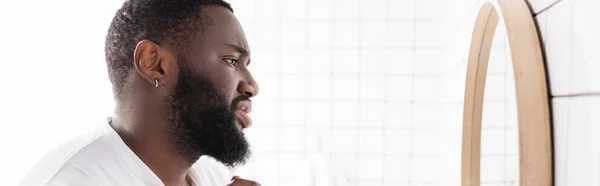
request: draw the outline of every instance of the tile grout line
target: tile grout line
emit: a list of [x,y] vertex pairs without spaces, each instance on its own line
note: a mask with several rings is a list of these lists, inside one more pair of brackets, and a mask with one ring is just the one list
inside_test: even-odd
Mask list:
[[[574,50],[573,43],[573,14],[574,16],[572,3],[569,3],[570,16],[571,20],[570,25],[571,32],[569,36],[571,37],[570,40],[570,62],[573,62],[573,54]],[[567,149],[565,157],[566,157],[565,162],[566,165],[568,165],[569,155],[569,139],[570,125],[567,125],[566,144],[566,149]],[[571,63],[569,66],[569,71],[570,73],[569,78],[569,82],[572,82],[573,78],[573,68]],[[571,109],[569,106],[567,119],[570,123],[571,115]],[[567,179],[569,174],[568,175],[568,171],[565,171],[564,180],[568,183]],[[573,100],[569,100],[570,107],[573,103]],[[570,84],[569,88],[569,92],[571,92],[572,87]],[[553,98],[555,97],[554,95]]]
[[589,97],[595,97],[600,96],[600,92],[583,92],[581,93],[575,93],[559,95],[552,95],[550,96],[552,100],[553,99],[556,98],[556,99],[563,98],[572,98]]
[[533,13],[533,15],[532,15],[534,18],[541,14],[545,12],[559,3],[563,1],[564,0],[556,0],[556,1],[547,6],[541,10],[537,12]]
[[416,58],[416,46],[417,38],[416,40],[417,31],[416,27],[417,21],[416,22],[417,14],[417,0],[413,0],[413,19],[412,26],[413,24],[412,53],[412,60],[411,83],[411,92],[412,90],[411,99],[411,114],[410,135],[409,139],[410,141],[409,145],[408,170],[408,183],[412,185],[413,180],[413,176],[412,172],[414,155],[414,146],[415,138],[414,134],[415,116],[415,78]]
[[[302,135],[303,137],[303,142],[304,146],[303,153],[304,157],[307,157],[308,146],[307,139],[308,132],[307,125],[308,107],[307,102],[309,101],[303,100],[303,103],[301,104],[303,108],[303,130],[304,134]],[[308,47],[310,42],[310,30],[309,21],[306,21],[305,28],[305,41],[304,45]],[[308,96],[308,89],[305,87],[308,87],[308,82],[309,76],[303,76],[302,79],[304,79],[304,85],[305,89],[303,91],[305,100]],[[306,0],[306,6],[305,13],[308,18],[309,14],[310,1]],[[308,71],[308,64],[304,63],[305,67],[305,71]],[[304,55],[308,57],[309,50],[308,50],[303,51],[307,53]]]
[[[380,182],[382,186],[386,181],[385,175],[386,171],[385,168],[387,157],[387,153],[385,153],[386,141],[386,133],[387,127],[386,125],[390,123],[388,120],[387,114],[384,114],[384,119],[385,125],[381,123],[381,154],[382,152],[381,161],[381,165],[380,169],[381,173],[381,177]],[[382,73],[384,74],[384,102],[382,110],[386,110],[388,102],[389,94],[389,77],[386,69],[386,71]],[[385,28],[384,35],[385,38],[389,38],[390,34],[389,28],[389,24],[390,0],[386,0],[385,20],[386,20],[384,28]],[[387,49],[388,45],[386,41],[383,45]],[[388,54],[387,51],[384,55]],[[386,67],[388,66],[384,65]]]
[[[332,54],[331,61],[332,59],[330,77],[331,77],[330,82],[332,88],[330,94],[331,98],[329,101],[330,107],[329,109],[330,113],[329,130],[326,132],[330,134],[329,136],[333,136],[334,124],[334,111],[335,111],[334,107],[335,101],[334,103],[335,93],[335,80],[336,76],[335,69],[335,64],[336,58],[335,53],[336,47],[334,44],[336,39],[332,39],[331,42],[331,50]],[[331,38],[334,38],[336,30],[335,26],[334,21],[331,21]],[[333,159],[333,154],[332,150],[328,150],[328,161],[334,160]],[[334,141],[330,139],[332,138],[328,138],[327,143],[330,148],[333,146],[331,141]],[[335,17],[336,13],[336,9],[334,7],[332,10],[332,18]],[[332,1],[332,5],[335,6],[335,1]],[[319,133],[323,135],[324,132]],[[334,165],[339,166],[337,163]],[[323,148],[323,142],[321,148]]]
[[[277,176],[276,180],[279,185],[281,185],[281,178],[282,176],[281,171],[281,166],[282,162],[280,153],[282,152],[281,145],[282,147],[281,140],[282,136],[281,136],[283,121],[282,113],[278,113],[278,124],[276,128],[277,130],[279,139],[277,143],[277,159],[278,163],[277,170]],[[283,51],[282,47],[279,48],[279,70],[278,74],[279,78],[279,98],[281,99],[283,96],[283,83],[282,79],[283,75],[283,65],[281,61],[283,60],[283,54],[282,56]],[[279,32],[280,30],[279,41],[280,45],[283,46],[283,32],[282,17],[280,14],[279,25]],[[254,6],[255,26],[257,21],[257,5],[256,0],[254,0]],[[278,110],[281,111],[283,107],[283,103],[280,101],[278,101]],[[257,32],[255,28],[255,35]],[[283,6],[283,3],[279,5]]]
[[356,131],[357,141],[356,148],[357,146],[356,156],[358,164],[356,167],[355,174],[357,175],[355,179],[357,186],[361,179],[359,174],[361,166],[361,160],[360,153],[361,149],[360,144],[360,131],[361,127],[360,120],[361,119],[360,106],[362,105],[361,94],[361,90],[360,92],[362,86],[361,81],[361,67],[360,69],[361,63],[361,56],[362,48],[361,44],[362,40],[362,34],[361,27],[363,23],[361,17],[362,13],[361,15],[360,1],[358,1],[359,7],[357,14],[358,22],[357,27],[358,25],[357,31],[358,35],[357,40],[358,43],[357,48],[357,85],[357,95],[358,99],[356,105],[356,124]]
[[[504,118],[504,127],[507,127],[508,123],[507,118],[507,103],[508,105],[507,96],[507,92],[506,90],[508,86],[507,83],[507,79],[508,75],[507,73],[508,69],[507,68],[509,64],[512,66],[512,64],[507,62],[506,55],[506,41],[504,41],[503,44],[505,50],[503,50],[504,56],[504,64],[505,62],[504,69],[504,80],[503,78],[504,88],[504,115],[503,120]],[[503,156],[504,162],[504,167],[503,165],[504,173],[503,172],[505,181],[508,181],[508,173],[506,165],[507,165],[507,156]],[[508,142],[507,144],[508,139],[507,134],[507,130],[503,130],[504,136],[504,151],[506,154]]]

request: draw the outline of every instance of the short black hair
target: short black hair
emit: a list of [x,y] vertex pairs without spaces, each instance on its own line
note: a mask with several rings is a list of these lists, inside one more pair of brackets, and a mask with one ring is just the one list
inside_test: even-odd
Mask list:
[[204,29],[205,24],[201,13],[201,7],[211,5],[219,5],[224,7],[233,12],[231,5],[222,0],[127,0],[117,12],[112,21],[106,37],[105,50],[105,54],[109,78],[113,86],[113,91],[118,98],[123,91],[130,71],[133,67],[133,55],[136,45],[141,41],[147,39],[161,45],[172,46],[175,50],[179,50],[185,47],[186,40]]

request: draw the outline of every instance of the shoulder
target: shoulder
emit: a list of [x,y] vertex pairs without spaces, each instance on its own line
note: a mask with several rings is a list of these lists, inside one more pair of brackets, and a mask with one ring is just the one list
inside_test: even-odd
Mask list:
[[45,183],[42,182],[38,185],[49,186],[76,186],[80,185],[93,186],[98,186],[103,185],[99,179],[92,174],[91,174],[81,167],[75,164],[70,163],[63,166],[60,171],[56,172],[50,180]]
[[102,134],[96,130],[72,139],[62,144],[48,153],[31,169],[26,177],[20,184],[24,186],[36,186],[43,185],[54,186],[87,185],[96,185],[97,182],[90,171],[94,171],[93,167],[99,168],[99,158],[102,159],[100,154],[110,152],[106,150],[111,147],[102,140]]

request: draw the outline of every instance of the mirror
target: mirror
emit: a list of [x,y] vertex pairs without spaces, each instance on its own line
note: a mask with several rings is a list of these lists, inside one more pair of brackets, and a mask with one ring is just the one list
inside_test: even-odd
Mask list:
[[469,54],[466,78],[463,117],[463,132],[461,181],[463,186],[495,185],[546,186],[552,185],[552,152],[550,126],[550,114],[545,69],[536,28],[526,2],[521,0],[488,0],[482,4],[474,26]]
[[482,186],[491,186],[502,185],[509,186],[518,185],[516,182],[519,172],[518,167],[518,140],[516,95],[514,87],[514,78],[511,60],[510,47],[506,38],[506,28],[502,19],[499,19],[491,45],[489,60],[487,70],[484,94],[481,129],[481,153],[480,157],[481,163],[480,167],[481,173],[481,178],[480,182]]

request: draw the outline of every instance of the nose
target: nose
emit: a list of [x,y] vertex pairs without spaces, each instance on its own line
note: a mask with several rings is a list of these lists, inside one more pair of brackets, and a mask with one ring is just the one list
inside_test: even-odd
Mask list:
[[239,92],[246,96],[251,97],[253,97],[257,95],[259,91],[259,88],[255,80],[249,72],[247,72],[245,76],[241,79],[237,88]]

